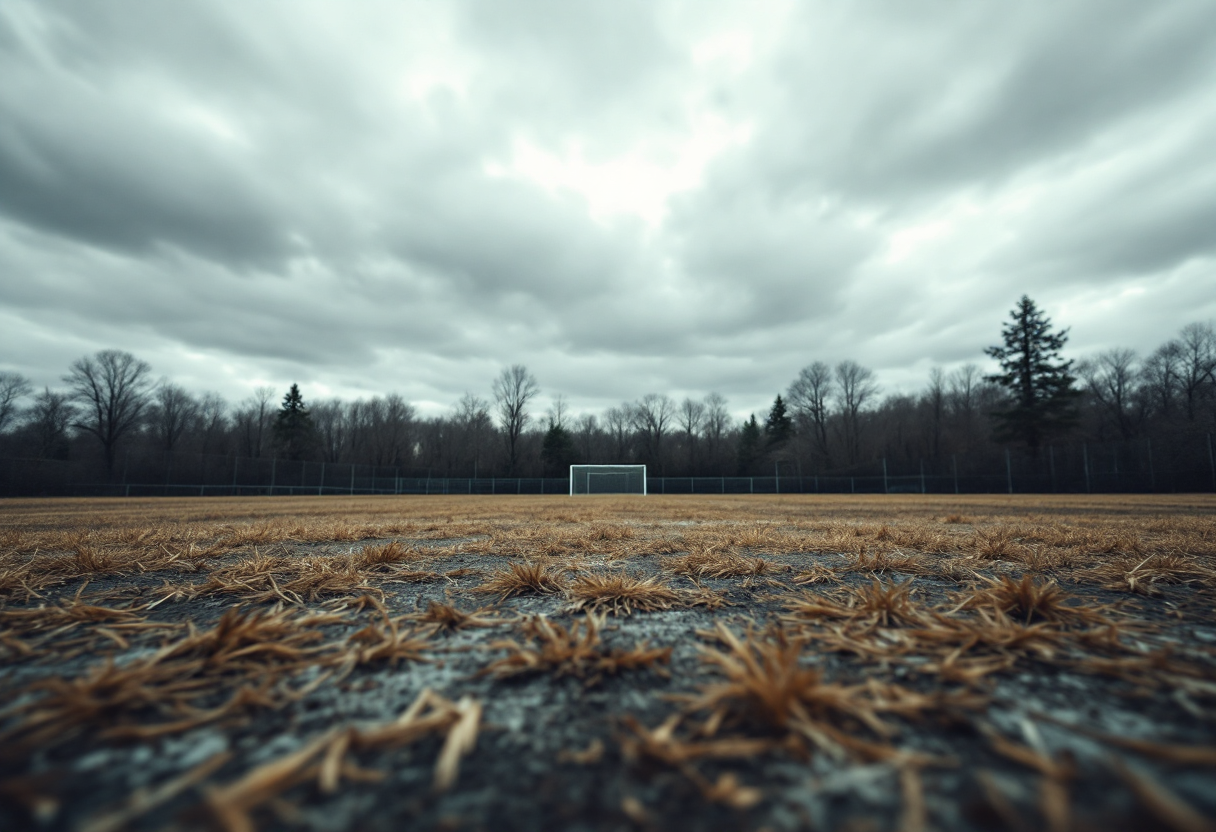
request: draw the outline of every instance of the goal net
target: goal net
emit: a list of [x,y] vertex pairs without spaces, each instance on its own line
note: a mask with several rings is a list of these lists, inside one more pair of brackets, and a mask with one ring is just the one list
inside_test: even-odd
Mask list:
[[570,494],[646,494],[646,465],[570,465]]

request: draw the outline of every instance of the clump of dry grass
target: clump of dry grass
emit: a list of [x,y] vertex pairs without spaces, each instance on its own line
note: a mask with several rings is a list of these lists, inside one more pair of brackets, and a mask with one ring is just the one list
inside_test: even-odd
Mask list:
[[[688,740],[675,736],[682,719],[681,714],[675,714],[653,729],[648,729],[630,714],[621,721],[627,732],[620,734],[618,738],[624,758],[632,764],[658,763],[677,769],[695,785],[705,800],[744,810],[758,803],[764,796],[760,789],[742,785],[733,773],[724,773],[713,783],[692,764],[695,760],[710,759],[748,758],[771,750],[775,745],[771,740],[740,737],[727,737],[708,740]],[[645,813],[640,804],[628,809],[627,814],[636,821],[647,821]]]
[[431,632],[452,631],[465,628],[475,628],[494,627],[505,623],[502,618],[481,615],[488,610],[484,608],[469,612],[463,611],[451,605],[433,601],[428,601],[428,607],[425,612],[406,615],[405,619],[415,621],[421,624],[431,625]]
[[543,562],[511,562],[506,569],[491,574],[475,591],[498,595],[500,600],[516,595],[559,593],[567,587],[563,571]]
[[[49,677],[29,686],[30,700],[6,714],[17,719],[0,735],[0,747],[18,755],[31,748],[51,748],[87,731],[104,729],[101,735],[114,739],[143,739],[184,731],[246,710],[280,704],[282,693],[271,692],[272,685],[319,660],[318,649],[308,646],[323,639],[315,625],[337,621],[333,616],[314,615],[296,616],[287,611],[252,614],[229,610],[214,627],[200,631],[190,623],[188,635],[167,644],[151,656],[117,667],[108,662],[77,678]],[[217,692],[232,691],[229,700],[217,706],[213,704]]]
[[1095,578],[1103,588],[1152,596],[1160,594],[1162,585],[1195,585],[1209,587],[1216,585],[1216,570],[1203,566],[1199,558],[1186,556],[1176,553],[1156,553],[1142,559],[1120,557],[1093,567],[1082,574],[1086,577]]
[[871,584],[851,591],[848,605],[857,612],[869,616],[873,623],[885,627],[893,626],[898,623],[907,624],[914,624],[922,622],[927,614],[915,606],[911,599],[914,592],[910,581],[886,584],[875,578]]
[[1028,624],[1013,620],[1000,608],[978,607],[972,616],[965,619],[957,619],[938,616],[933,625],[914,631],[911,635],[924,645],[950,645],[959,657],[972,653],[997,653],[1003,656],[1031,656],[1047,661],[1052,661],[1065,643],[1065,634],[1052,622],[1044,621]]
[[853,619],[856,615],[856,611],[849,607],[847,603],[832,596],[809,591],[805,591],[785,598],[785,608],[791,615],[791,620],[798,622],[825,619]]
[[[976,706],[980,700],[964,695],[922,695],[894,685],[844,685],[825,681],[819,671],[801,664],[803,643],[779,628],[763,636],[748,632],[742,639],[720,623],[715,634],[727,649],[704,648],[702,662],[722,680],[702,686],[699,693],[685,698],[687,711],[708,713],[700,733],[713,737],[722,727],[761,730],[825,752],[839,758],[853,757],[873,761],[928,762],[924,755],[896,748],[886,742],[898,730],[879,716],[883,711],[911,718],[929,712]],[[858,733],[868,733],[875,739],[865,739]]]
[[980,576],[986,585],[963,596],[953,611],[991,607],[1026,624],[1038,621],[1049,621],[1053,622],[1072,621],[1106,622],[1095,609],[1079,606],[1073,606],[1068,603],[1073,597],[1061,589],[1054,580],[1039,582],[1031,574],[1026,574],[1018,581],[1005,574],[996,579]]
[[877,574],[896,572],[915,575],[927,571],[926,558],[898,551],[893,552],[877,551],[869,555],[862,551],[849,560],[846,564],[837,568],[840,572],[863,572]]
[[629,615],[635,611],[650,612],[669,609],[680,604],[681,598],[677,592],[656,577],[637,578],[621,573],[609,574],[587,573],[578,576],[571,584],[567,591],[571,609],[593,612],[605,612],[615,615]]
[[418,560],[423,554],[415,547],[408,547],[399,541],[392,541],[385,544],[366,546],[352,557],[353,565],[356,569],[363,569],[383,565],[389,565]]
[[458,778],[460,760],[474,749],[479,731],[482,711],[481,704],[468,696],[454,703],[426,689],[394,723],[357,728],[334,728],[305,744],[302,748],[260,766],[228,785],[207,789],[204,805],[219,827],[229,830],[251,830],[259,827],[253,813],[297,785],[315,779],[318,791],[325,795],[335,793],[344,778],[355,781],[381,780],[383,773],[364,770],[348,762],[346,757],[352,752],[404,747],[433,734],[444,736],[444,743],[435,763],[433,787],[436,792],[448,790]]
[[772,572],[776,568],[776,564],[762,558],[746,558],[733,553],[720,551],[713,548],[707,548],[680,556],[666,558],[661,561],[662,568],[675,574],[684,575],[696,580],[708,578],[716,579],[736,577],[755,577]]
[[386,616],[386,625],[369,624],[348,637],[347,644],[355,646],[353,653],[348,655],[347,666],[361,665],[386,662],[394,666],[400,661],[426,662],[431,660],[424,653],[433,646],[428,643],[426,634],[400,630],[396,623]]
[[595,524],[587,534],[587,539],[594,541],[610,541],[631,540],[635,538],[635,530],[630,526],[622,525]]
[[567,628],[542,616],[531,617],[521,628],[526,641],[503,640],[491,643],[491,649],[507,649],[508,655],[491,663],[479,673],[501,679],[528,674],[551,672],[558,677],[569,675],[581,679],[589,686],[596,684],[606,675],[613,675],[626,671],[647,668],[666,676],[665,670],[657,665],[669,662],[672,650],[668,648],[651,648],[643,641],[630,650],[602,647],[599,635],[604,619],[589,613],[582,621],[576,620]]

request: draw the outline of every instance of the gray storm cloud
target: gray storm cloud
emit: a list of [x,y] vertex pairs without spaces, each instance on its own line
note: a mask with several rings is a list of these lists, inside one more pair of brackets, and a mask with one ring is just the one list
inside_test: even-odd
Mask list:
[[522,361],[536,373],[547,396],[564,392],[576,409],[603,407],[650,392],[723,392],[740,408],[762,405],[809,361],[855,359],[902,385],[938,365],[980,361],[1014,299],[1028,291],[1071,333],[1078,354],[1121,345],[1148,351],[1186,323],[1216,315],[1216,12],[1206,2],[1072,2],[1048,6],[964,7],[933,2],[876,5],[508,2],[325,4],[10,2],[0,8],[0,367],[52,385],[72,358],[107,346],[136,352],[162,374],[239,399],[257,384],[300,382],[340,396],[394,391],[445,408],[467,390],[486,395],[498,367]]

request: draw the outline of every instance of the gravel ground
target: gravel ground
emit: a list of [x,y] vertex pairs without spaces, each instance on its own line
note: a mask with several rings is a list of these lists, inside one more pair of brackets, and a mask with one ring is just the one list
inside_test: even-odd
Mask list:
[[[1136,667],[1101,671],[1076,660],[1082,627],[1069,629],[1069,645],[1048,657],[1014,645],[990,652],[1010,665],[967,682],[925,670],[944,654],[869,655],[843,649],[830,635],[852,634],[868,645],[895,644],[917,624],[815,620],[796,627],[788,618],[788,596],[842,598],[869,588],[905,582],[915,609],[945,611],[957,594],[1003,572],[999,563],[978,562],[964,578],[887,570],[851,570],[847,554],[766,554],[762,575],[693,580],[672,573],[660,556],[609,558],[593,554],[546,560],[556,569],[666,581],[679,599],[670,609],[604,616],[597,650],[628,652],[641,643],[671,652],[648,667],[576,676],[548,670],[501,679],[484,671],[511,652],[502,641],[526,642],[526,628],[535,615],[567,627],[587,619],[564,593],[497,597],[476,591],[488,576],[521,559],[461,550],[477,538],[401,542],[425,547],[427,579],[394,564],[369,581],[384,609],[351,604],[362,592],[328,594],[294,607],[217,591],[153,602],[184,581],[180,573],[119,574],[63,583],[27,600],[9,599],[0,614],[90,602],[112,609],[130,608],[163,629],[121,630],[108,621],[85,622],[59,633],[0,622],[0,632],[43,648],[28,657],[0,637],[0,829],[241,828],[214,808],[224,788],[282,761],[336,728],[392,724],[427,689],[455,704],[468,696],[483,708],[474,747],[461,757],[455,782],[441,791],[433,785],[446,734],[437,731],[402,746],[351,748],[336,789],[323,789],[314,770],[269,788],[247,812],[257,829],[769,829],[1089,829],[1216,829],[1215,619],[1211,591],[1168,585],[1151,597],[1106,590],[1057,575],[1068,609],[1095,609],[1119,629],[1101,656],[1134,660]],[[52,741],[29,748],[20,741],[51,680],[67,685],[111,665],[125,669],[147,661],[164,643],[216,627],[227,612],[332,612],[346,618],[310,625],[331,644],[346,645],[363,628],[427,609],[430,601],[480,613],[495,623],[419,635],[426,645],[411,659],[366,662],[322,679],[330,665],[267,671],[268,697],[192,727],[144,739],[105,736],[116,725],[164,723],[164,716],[132,703],[65,720]],[[773,724],[729,714],[716,736],[770,741],[763,751],[677,763],[646,751],[631,725],[652,730],[687,710],[685,696],[724,680],[706,650],[730,651],[713,633],[718,626],[770,645],[776,624],[798,635],[797,667],[816,670],[825,684],[884,683],[941,701],[914,714],[883,712],[892,736],[880,737],[855,718],[835,719],[841,730],[900,752],[884,760],[830,752]],[[342,558],[384,540],[347,544],[278,544],[270,555]],[[707,740],[706,711],[682,715],[672,735],[686,745]],[[249,676],[235,677],[198,700],[201,708],[222,705]],[[248,552],[218,558],[211,566],[239,563]],[[794,579],[827,572],[832,578],[805,585]],[[319,681],[297,699],[280,695]]]

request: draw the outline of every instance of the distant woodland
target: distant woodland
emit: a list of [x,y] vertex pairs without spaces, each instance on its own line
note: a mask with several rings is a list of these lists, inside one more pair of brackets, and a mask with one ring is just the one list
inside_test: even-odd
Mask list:
[[[557,391],[546,391],[552,406],[538,410],[542,384],[524,365],[506,366],[485,390],[466,393],[444,415],[421,418],[411,403],[392,393],[352,401],[310,398],[306,387],[260,388],[239,403],[155,379],[153,367],[127,352],[105,350],[72,363],[59,386],[34,390],[20,374],[0,373],[0,458],[89,461],[102,477],[114,477],[123,459],[193,454],[388,466],[410,476],[463,477],[561,477],[570,463],[646,463],[654,475],[673,477],[766,474],[783,465],[803,475],[845,473],[884,461],[895,469],[1003,454],[1036,455],[1055,443],[1173,443],[1181,437],[1202,437],[1216,427],[1216,334],[1211,323],[1191,323],[1147,356],[1117,348],[1080,362],[1068,361],[1063,352],[1066,331],[1055,331],[1025,297],[1037,318],[1019,320],[1016,308],[1002,336],[1005,342],[986,351],[1011,372],[987,374],[975,363],[947,372],[934,368],[917,394],[884,394],[871,369],[849,360],[833,364],[810,360],[784,390],[775,391],[771,409],[742,422],[731,417],[730,402],[718,393],[678,400],[662,392],[646,392],[599,413],[573,413]],[[1047,367],[1048,399],[1060,406],[1054,414],[1036,411],[1033,360]],[[1030,336],[1039,338],[1043,355],[1022,355]],[[1038,322],[1037,334],[1023,330]]]

